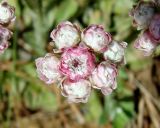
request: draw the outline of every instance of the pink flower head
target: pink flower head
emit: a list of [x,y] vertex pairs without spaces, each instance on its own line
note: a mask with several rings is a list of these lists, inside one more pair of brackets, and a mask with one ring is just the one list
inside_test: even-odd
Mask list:
[[85,29],[84,30],[81,35],[82,39],[85,44],[96,52],[104,52],[106,49],[109,43],[111,42],[112,38],[110,34],[110,33],[105,32],[103,27],[99,25],[92,25],[90,26]]
[[160,14],[155,15],[152,19],[149,27],[149,31],[153,38],[155,42],[156,42],[160,43]]
[[69,48],[65,50],[61,57],[59,71],[60,69],[61,73],[68,77],[68,79],[72,80],[73,81],[79,81],[80,79],[84,79],[89,76],[94,69],[95,67],[95,59],[92,53],[88,51],[89,50],[85,48],[78,46],[80,47],[75,47]]
[[51,54],[46,54],[46,56],[45,57],[41,57],[37,59],[36,60],[37,73],[38,73],[40,79],[46,83],[46,84],[50,84],[55,83],[59,80],[61,79],[61,75],[58,70],[59,60],[57,57]]
[[143,33],[142,33],[135,42],[134,47],[142,51],[143,51],[145,56],[148,56],[152,54],[157,45],[153,40],[152,37],[148,31],[147,31]]
[[138,31],[140,29],[148,28],[148,24],[149,25],[152,18],[155,12],[153,3],[152,2],[148,2],[140,1],[137,5],[133,7],[133,8],[130,12],[130,16],[133,17],[133,25],[137,27]]
[[[124,42],[119,42],[112,40],[110,33],[105,32],[104,28],[99,25],[91,25],[85,29],[81,32],[76,26],[71,23],[67,21],[68,22],[63,22],[58,25],[57,28],[52,31],[50,36],[53,40],[53,42],[58,49],[53,49],[54,55],[48,53],[45,57],[41,57],[36,60],[36,65],[38,74],[40,79],[44,81],[45,83],[49,84],[57,82],[60,86],[62,95],[67,98],[69,102],[73,102],[78,103],[80,102],[85,103],[87,102],[91,92],[91,88],[100,89],[103,94],[106,95],[110,94],[117,86],[116,78],[117,76],[117,72],[119,65],[125,62],[124,51],[128,44]],[[56,53],[59,58],[55,57]],[[97,60],[95,56],[95,55],[97,55]],[[97,67],[97,63],[99,64]]]
[[11,31],[4,27],[0,26],[0,54],[4,52],[8,47],[9,45],[8,41],[11,37],[12,33]]
[[103,55],[104,55],[105,60],[108,60],[114,63],[121,63],[125,64],[125,60],[124,53],[125,55],[124,51],[127,46],[127,43],[125,42],[120,42],[120,43],[116,41],[113,40],[109,45],[107,50],[105,51]]
[[71,47],[77,45],[80,41],[80,31],[77,27],[77,26],[67,21],[65,22],[63,22],[58,25],[57,28],[52,31],[50,36],[53,40],[57,48],[60,49]]
[[14,7],[13,7],[9,5],[8,4],[6,1],[2,1],[0,4],[0,24],[7,24],[15,20],[15,11]]
[[89,94],[90,96],[91,88],[91,83],[89,81],[85,80],[82,79],[77,82],[72,82],[67,79],[68,80],[64,80],[61,85],[62,95],[66,97],[67,97],[69,102],[73,102],[77,103],[79,102],[86,103],[88,100]]
[[93,87],[97,89],[101,89],[101,90],[104,95],[108,95],[109,94],[115,89],[116,89],[117,85],[116,80],[117,74],[117,70],[115,66],[116,65],[109,64],[109,63],[105,61],[105,62],[100,63],[96,69],[95,69],[90,78],[91,82],[93,83]]

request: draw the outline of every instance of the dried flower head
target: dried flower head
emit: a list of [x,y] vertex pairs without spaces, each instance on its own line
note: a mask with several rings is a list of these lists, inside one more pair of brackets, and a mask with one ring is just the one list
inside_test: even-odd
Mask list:
[[160,14],[158,14],[154,16],[151,21],[149,28],[150,35],[151,35],[154,41],[160,43]]
[[151,20],[155,13],[154,4],[150,2],[147,2],[141,1],[135,6],[134,7],[130,12],[130,16],[133,17],[133,25],[137,27],[138,31],[140,29],[143,29],[148,28],[148,24],[149,25]]

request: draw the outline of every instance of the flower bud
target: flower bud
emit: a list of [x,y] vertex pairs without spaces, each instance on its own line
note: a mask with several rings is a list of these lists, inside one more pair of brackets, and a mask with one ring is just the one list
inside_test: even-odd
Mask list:
[[1,54],[7,49],[9,45],[8,41],[4,40],[1,40],[0,43],[0,54]]
[[1,54],[8,48],[9,44],[8,40],[11,38],[12,32],[6,28],[1,26],[0,27],[0,54]]
[[100,53],[104,52],[107,48],[108,44],[111,42],[112,38],[110,34],[110,33],[105,32],[103,27],[99,25],[92,25],[90,26],[85,29],[84,30],[81,35],[82,40],[85,44],[96,52],[100,52]]
[[155,12],[153,3],[149,2],[140,1],[134,8],[133,6],[133,8],[130,12],[130,16],[133,17],[133,25],[137,27],[138,30],[148,28],[148,24],[149,25],[152,18]]
[[8,29],[0,25],[0,40],[9,40],[11,38],[12,34],[12,32]]
[[125,55],[124,51],[127,46],[127,43],[125,42],[118,43],[120,42],[118,42],[113,40],[109,45],[107,50],[105,51],[103,55],[104,55],[105,60],[108,60],[114,63],[121,63],[125,64],[125,60],[124,53]]
[[58,70],[59,60],[57,57],[51,54],[46,54],[46,56],[45,57],[41,57],[37,59],[36,60],[37,73],[38,73],[40,79],[46,83],[46,84],[50,84],[55,83],[59,80],[61,79],[61,75]]
[[149,32],[147,31],[143,33],[142,33],[135,42],[134,45],[134,47],[142,51],[143,51],[145,56],[148,56],[152,54],[157,45],[153,40]]
[[60,49],[71,47],[77,45],[80,41],[80,30],[73,24],[67,21],[65,22],[63,22],[58,25],[57,28],[52,31],[50,36],[54,42],[57,48]]
[[7,2],[3,1],[0,3],[0,24],[7,24],[15,20],[15,11],[14,7],[13,7],[9,5],[8,4]]
[[149,27],[149,31],[155,42],[156,42],[160,43],[160,14],[155,15],[152,19]]
[[92,81],[93,87],[93,88],[100,89],[101,89],[101,91],[104,95],[108,95],[109,94],[115,89],[116,89],[117,85],[116,79],[117,75],[117,70],[115,66],[116,65],[112,65],[105,61],[105,62],[100,63],[98,66],[93,72],[90,78],[91,83]]
[[63,75],[68,76],[66,77],[72,81],[77,81],[81,79],[84,79],[89,76],[94,69],[95,67],[95,58],[91,52],[89,52],[87,48],[85,48],[78,46],[80,47],[74,47],[66,49],[62,55],[60,60],[60,64],[59,69]]
[[89,81],[81,79],[82,80],[80,80],[77,82],[72,82],[68,80],[64,80],[61,85],[61,91],[63,96],[68,98],[69,103],[70,102],[74,102],[76,103],[80,102],[85,103],[88,101],[89,94],[90,96],[91,89],[91,85]]

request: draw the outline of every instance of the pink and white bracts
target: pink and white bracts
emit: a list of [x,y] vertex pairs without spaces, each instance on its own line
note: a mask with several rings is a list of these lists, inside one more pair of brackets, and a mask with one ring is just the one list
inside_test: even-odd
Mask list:
[[15,20],[15,14],[14,16],[15,10],[15,8],[9,5],[8,4],[5,0],[1,2],[0,5],[0,24],[8,24],[13,21]]
[[76,103],[80,102],[85,103],[87,102],[91,92],[91,84],[88,80],[82,79],[76,82],[71,82],[71,81],[67,79],[63,81],[61,85],[61,91],[63,96],[68,98],[69,103],[70,102],[74,102]]
[[[126,47],[126,43],[122,42],[123,43],[118,43],[117,41],[113,41],[110,34],[104,31],[103,27],[99,25],[92,25],[84,29],[82,33],[77,27],[77,26],[67,21],[59,24],[58,27],[51,32],[51,37],[53,40],[56,47],[53,51],[54,54],[48,54],[44,57],[39,57],[41,58],[36,59],[36,64],[38,76],[42,80],[47,84],[53,84],[58,82],[60,86],[62,95],[67,97],[68,101],[77,103],[80,102],[85,103],[87,102],[91,92],[91,88],[101,89],[102,93],[106,95],[110,93],[115,89],[117,85],[116,80],[118,70],[117,68],[120,63],[122,64],[125,60],[124,55],[124,50]],[[95,58],[97,53],[101,59]],[[57,53],[55,51],[61,51]],[[102,52],[105,52],[103,56]]]
[[60,64],[59,68],[60,72],[66,76],[67,76],[68,79],[74,82],[77,81],[81,80],[79,79],[84,79],[88,77],[91,74],[95,67],[95,56],[90,52],[89,52],[87,48],[84,48],[80,46],[78,47],[74,47],[66,49],[63,53],[60,60]]
[[11,38],[12,34],[12,32],[8,29],[5,27],[10,23],[15,20],[15,11],[14,7],[13,7],[9,5],[8,4],[6,1],[2,1],[0,4],[0,54],[1,54],[8,48],[9,44],[8,40]]
[[111,42],[112,38],[110,34],[111,33],[105,32],[103,27],[99,25],[90,25],[90,26],[83,30],[82,35],[81,33],[82,40],[85,44],[96,52],[102,53],[103,52],[107,49],[108,44]]
[[6,28],[0,25],[0,55],[2,53],[8,48],[9,44],[8,40],[11,38],[12,34],[12,32]]
[[105,61],[105,62],[100,63],[94,71],[93,73],[92,71],[92,74],[90,78],[90,80],[92,83],[93,88],[100,89],[103,94],[106,95],[110,94],[115,88],[116,90],[117,84],[116,80],[117,74],[117,69],[115,65],[109,64],[109,63]]
[[147,31],[145,32],[144,32],[140,35],[139,36],[136,40],[134,44],[134,47],[139,50],[143,51],[144,55],[144,56],[148,56],[152,54],[155,49],[157,45],[156,43],[152,38],[149,32]]
[[105,60],[108,60],[112,62],[113,63],[125,64],[126,63],[124,55],[125,55],[125,48],[127,47],[127,43],[125,42],[119,42],[114,40],[108,45],[108,49],[103,53]]
[[64,22],[63,22],[58,25],[56,29],[55,29],[51,32],[50,36],[54,42],[54,44],[55,44],[57,48],[61,50],[61,49],[68,48],[74,46],[79,43],[80,39],[80,32],[79,28],[75,25],[68,21]]
[[42,80],[47,84],[49,84],[56,83],[61,80],[61,76],[62,76],[59,71],[58,68],[60,61],[55,55],[49,53],[44,56],[46,57],[41,57],[35,60],[36,62],[37,72],[40,79]]
[[143,29],[141,33],[137,39],[136,40],[134,45],[138,50],[143,51],[145,56],[149,56],[150,55],[154,52],[156,48],[160,43],[160,11],[156,8],[159,8],[160,2],[159,0],[152,0],[147,2],[141,1],[135,6],[133,8],[130,13],[130,16],[134,18],[133,19],[134,25],[140,29]]

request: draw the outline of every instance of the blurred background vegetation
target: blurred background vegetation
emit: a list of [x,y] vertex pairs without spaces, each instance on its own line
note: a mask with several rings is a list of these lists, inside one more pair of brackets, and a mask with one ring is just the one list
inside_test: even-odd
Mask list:
[[[157,54],[156,57],[145,57],[133,48],[133,42],[139,33],[136,29],[132,27],[132,23],[131,19],[128,15],[129,11],[138,0],[7,0],[10,4],[16,7],[16,22],[10,26],[14,34],[9,48],[5,53],[0,56],[0,128],[126,128],[160,128],[160,105],[159,101],[160,87],[160,58]],[[37,78],[34,60],[40,56],[44,56],[46,52],[52,52],[52,47],[48,44],[51,40],[49,36],[53,28],[60,22],[68,20],[79,25],[83,28],[91,24],[102,24],[105,28],[105,30],[111,33],[116,40],[123,40],[129,43],[126,53],[127,65],[119,70],[118,87],[110,96],[104,96],[97,90],[92,92],[91,96],[87,104],[68,104],[65,99],[61,96],[60,91],[55,85],[47,86]]]

